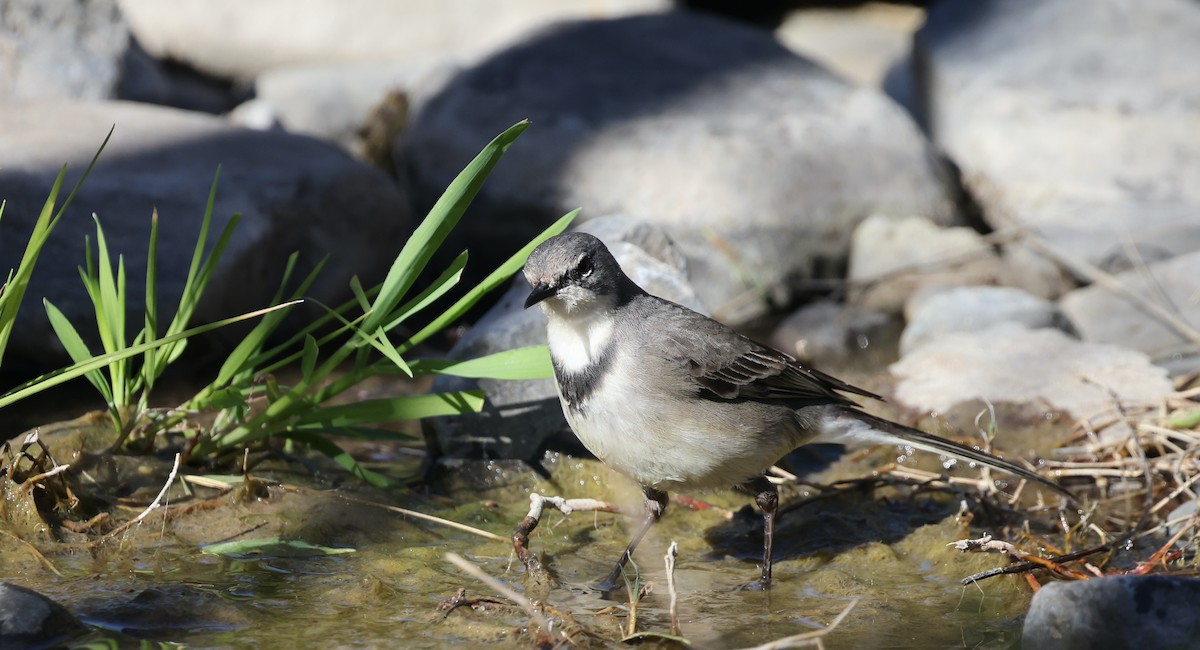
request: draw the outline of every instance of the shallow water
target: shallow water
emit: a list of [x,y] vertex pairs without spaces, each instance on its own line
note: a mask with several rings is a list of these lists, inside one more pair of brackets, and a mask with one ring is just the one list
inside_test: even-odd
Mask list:
[[[129,533],[90,551],[78,546],[41,546],[61,578],[34,561],[27,549],[7,544],[0,563],[7,579],[49,595],[123,645],[138,639],[183,643],[192,648],[396,647],[423,648],[533,645],[526,613],[502,605],[480,612],[464,606],[445,614],[437,605],[465,587],[468,597],[503,598],[444,559],[452,551],[518,591],[525,591],[526,572],[507,541],[495,541],[340,498],[347,494],[440,516],[507,537],[528,509],[528,492],[602,498],[633,505],[641,500],[634,486],[594,461],[554,460],[553,485],[514,463],[467,462],[423,493],[270,489],[263,499],[240,499],[199,489],[197,495],[213,506],[153,515]],[[814,502],[786,516],[779,527],[774,588],[768,592],[741,590],[757,576],[762,527],[755,513],[727,514],[749,502],[744,496],[722,492],[698,495],[718,508],[694,512],[674,502],[634,557],[644,579],[655,586],[639,606],[639,631],[668,633],[670,626],[663,554],[672,540],[679,543],[677,582],[681,633],[697,648],[729,648],[755,645],[826,626],[854,597],[860,600],[840,626],[825,639],[827,647],[1007,647],[1015,642],[1030,592],[1021,578],[1001,577],[965,588],[959,578],[1006,562],[998,556],[965,555],[945,547],[949,542],[981,532],[956,522],[957,501],[943,494],[910,496],[886,487],[871,494],[847,494]],[[617,514],[547,512],[529,544],[561,583],[541,596],[550,611],[577,623],[573,643],[617,648],[628,613],[585,586],[605,574],[627,541],[627,521]],[[274,535],[356,550],[351,554],[310,557],[262,557],[233,560],[201,552],[202,545],[229,539]],[[296,477],[278,472],[284,483]]]

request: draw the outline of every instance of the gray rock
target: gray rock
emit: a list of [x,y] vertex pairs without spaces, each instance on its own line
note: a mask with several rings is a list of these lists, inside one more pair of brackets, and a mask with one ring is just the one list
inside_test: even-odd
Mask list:
[[567,210],[584,205],[585,216],[621,212],[664,225],[688,258],[693,284],[721,320],[738,323],[764,311],[769,300],[786,301],[791,290],[817,274],[833,275],[844,262],[853,225],[877,211],[924,214],[948,223],[953,214],[939,165],[909,118],[877,91],[853,86],[782,47],[770,34],[703,14],[682,12],[562,25],[495,56],[455,77],[440,93],[417,103],[413,126],[403,142],[421,200],[428,200],[473,153],[471,142],[529,116],[533,124],[493,176],[473,208],[484,212],[491,227],[475,233],[480,241],[518,243]]
[[167,4],[154,0],[118,0],[139,42],[155,57],[185,62],[198,70],[218,77],[249,80],[268,69],[285,65],[471,56],[507,43],[529,30],[566,18],[594,18],[665,9],[668,0],[594,0],[587,2],[561,2],[557,0],[494,0],[483,5],[467,0],[348,0],[340,2],[281,0],[175,0]]
[[1036,297],[1016,288],[979,286],[947,289],[910,302],[911,317],[900,339],[900,354],[906,354],[949,333],[982,331],[1000,323],[1015,323],[1030,329],[1055,328],[1070,334],[1075,333],[1071,323],[1053,303]]
[[1122,404],[1153,404],[1174,391],[1164,369],[1152,365],[1142,353],[1107,345],[1080,342],[1057,330],[1048,329],[1030,330],[1014,323],[1005,323],[983,331],[947,334],[912,351],[889,368],[897,380],[894,396],[896,402],[919,412],[946,412],[957,405],[979,400],[1020,405],[1036,416],[1047,410],[1061,412],[1074,419],[1094,416],[1115,407],[1117,399]]
[[58,603],[30,589],[9,583],[0,583],[0,646],[17,650],[28,648],[46,648],[53,647],[81,633],[85,628],[71,613]]
[[851,301],[861,307],[898,314],[912,295],[920,290],[996,283],[1003,273],[1003,265],[999,257],[977,232],[967,227],[943,228],[929,219],[919,216],[897,217],[875,214],[864,220],[854,231],[850,253],[848,279],[852,284]]
[[[1092,285],[1067,294],[1060,301],[1061,308],[1076,324],[1084,340],[1117,345],[1142,351],[1157,360],[1170,360],[1173,356],[1196,352],[1196,344],[1144,311],[1131,300],[1100,285]],[[1196,294],[1197,280],[1200,276],[1200,251],[1118,274],[1116,280],[1135,294],[1169,309],[1195,330],[1200,330],[1200,302]]]
[[1078,286],[1069,272],[1035,251],[1025,244],[1018,241],[1004,245],[1001,252],[1001,258],[1004,263],[1001,273],[1000,285],[1019,288],[1035,296],[1048,300],[1054,300]]
[[778,349],[818,367],[843,366],[866,357],[871,346],[886,347],[885,342],[894,341],[898,320],[884,313],[828,300],[821,300],[805,306],[785,318],[772,332],[769,343]]
[[[434,419],[425,422],[426,437],[433,455],[440,458],[499,458],[536,461],[545,447],[574,448],[578,445],[565,420],[552,379],[516,381],[476,380],[440,376],[433,385],[434,392],[482,388],[487,396],[484,411],[477,415]],[[626,273],[645,290],[704,312],[687,280],[683,258],[663,231],[653,225],[618,215],[594,220],[579,228],[600,238],[608,245]],[[540,309],[523,310],[523,303],[530,290],[523,277],[518,277],[503,298],[485,314],[449,354],[452,359],[469,359],[496,352],[546,343],[545,318]]]
[[129,29],[118,8],[116,0],[6,0],[0,3],[0,95],[6,102],[16,99],[108,99],[116,96],[122,71],[122,61],[130,47]]
[[95,320],[75,268],[84,261],[84,237],[94,235],[93,212],[99,215],[112,250],[123,254],[130,275],[128,305],[138,311],[144,303],[142,278],[151,214],[156,207],[160,218],[158,298],[167,306],[178,300],[215,170],[222,166],[212,227],[217,234],[235,212],[243,216],[197,316],[202,320],[229,316],[265,306],[277,288],[287,255],[299,250],[302,267],[316,264],[326,253],[331,255],[327,268],[308,294],[327,304],[335,304],[347,294],[349,277],[358,273],[366,284],[382,275],[412,229],[406,195],[379,171],[364,166],[329,144],[303,137],[233,128],[219,119],[176,110],[125,103],[76,104],[61,102],[9,105],[0,108],[0,191],[8,201],[0,229],[0,269],[16,265],[29,231],[61,165],[70,164],[66,193],[114,123],[117,128],[105,152],[43,251],[10,352],[23,351],[37,359],[58,348],[38,301],[45,295],[77,323]]
[[1149,0],[1133,6],[1123,0],[1050,0],[1031,4],[998,0],[955,0],[931,5],[925,26],[917,33],[915,60],[931,136],[962,170],[964,182],[983,208],[984,217],[993,228],[1027,227],[1045,237],[1055,249],[1097,264],[1129,244],[1152,245],[1174,254],[1200,250],[1200,156],[1200,79],[1194,63],[1200,56],[1200,12],[1192,0]]
[[1200,647],[1200,579],[1161,575],[1147,576],[1115,576],[1075,581],[1050,582],[1035,593],[1023,626],[1022,647],[1028,650],[1087,650],[1129,648],[1180,649]]

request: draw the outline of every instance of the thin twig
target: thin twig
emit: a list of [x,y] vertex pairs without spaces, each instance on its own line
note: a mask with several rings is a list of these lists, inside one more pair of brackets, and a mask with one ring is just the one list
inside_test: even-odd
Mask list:
[[407,509],[340,494],[332,494],[317,491],[316,493],[334,497],[344,501],[379,508],[414,518],[435,523],[461,531],[466,532],[495,541],[508,541],[505,537],[463,524],[431,515]]
[[62,465],[58,465],[49,470],[26,479],[19,487],[21,491],[28,491],[33,488],[36,484],[46,479],[64,472],[71,467],[70,463]]
[[89,546],[93,546],[101,544],[110,539],[124,532],[133,526],[139,523],[148,516],[151,512],[159,507],[161,502],[169,490],[177,475],[181,461],[181,455],[176,452],[173,466],[161,490],[152,502],[137,516],[132,520],[121,525],[89,544]]
[[836,629],[858,603],[860,598],[855,596],[846,606],[831,622],[827,627],[820,629],[783,638],[764,644],[744,650],[780,650],[799,647],[814,646],[823,650],[823,637]]
[[512,538],[515,553],[525,566],[530,575],[539,580],[552,581],[551,577],[534,555],[528,551],[529,536],[539,523],[545,507],[550,506],[567,515],[577,511],[609,512],[620,513],[620,508],[610,503],[593,499],[565,499],[561,497],[546,497],[536,493],[530,493],[530,509],[526,517],[515,527]]
[[40,562],[44,564],[52,573],[61,578],[63,575],[48,558],[45,557],[33,544],[0,527],[0,533],[9,537],[26,546]]
[[678,598],[675,581],[675,574],[676,562],[678,555],[678,547],[677,542],[672,541],[664,558],[667,578],[667,585],[669,597],[669,610],[671,625],[671,633],[677,636],[681,634],[678,619]]
[[449,552],[443,557],[472,577],[478,580],[496,592],[520,606],[543,631],[549,633],[551,629],[549,622],[542,613],[526,598],[498,580],[487,574],[476,566],[455,553]]

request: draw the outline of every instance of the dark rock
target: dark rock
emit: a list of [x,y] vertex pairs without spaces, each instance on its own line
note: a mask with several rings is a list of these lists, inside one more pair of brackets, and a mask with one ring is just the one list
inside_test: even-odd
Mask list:
[[0,647],[16,650],[53,647],[83,632],[85,628],[66,608],[33,590],[9,583],[0,583]]
[[1022,647],[1028,650],[1089,650],[1127,648],[1182,649],[1200,647],[1200,579],[1162,575],[1146,576],[1129,575],[1047,583],[1034,596],[1023,628]]
[[159,213],[158,292],[165,307],[177,304],[215,171],[222,168],[213,217],[213,239],[235,212],[243,217],[196,317],[202,322],[265,307],[278,286],[287,256],[297,250],[301,255],[301,273],[329,253],[329,264],[308,295],[332,305],[348,294],[348,279],[357,273],[366,284],[379,277],[402,246],[412,227],[405,194],[379,171],[367,167],[331,145],[303,137],[233,128],[220,119],[169,109],[117,102],[89,104],[54,102],[0,107],[0,128],[5,142],[0,149],[0,191],[8,201],[0,229],[0,268],[16,267],[32,225],[62,164],[71,166],[62,200],[114,123],[117,129],[98,164],[44,248],[9,352],[20,350],[37,359],[58,348],[38,302],[44,295],[77,324],[95,319],[75,267],[84,262],[84,237],[95,237],[91,213],[99,214],[112,252],[122,254],[129,274],[128,304],[139,324],[144,303],[144,272],[151,213]]
[[895,340],[899,320],[881,312],[828,300],[822,300],[805,306],[790,315],[774,329],[769,342],[778,349],[818,367],[839,367],[863,356],[869,347]]

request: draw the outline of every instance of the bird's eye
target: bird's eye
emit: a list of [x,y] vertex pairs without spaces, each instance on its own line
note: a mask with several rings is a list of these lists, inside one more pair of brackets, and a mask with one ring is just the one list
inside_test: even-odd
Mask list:
[[577,277],[582,278],[588,277],[593,271],[593,263],[591,257],[588,255],[584,255],[578,261],[574,270]]

